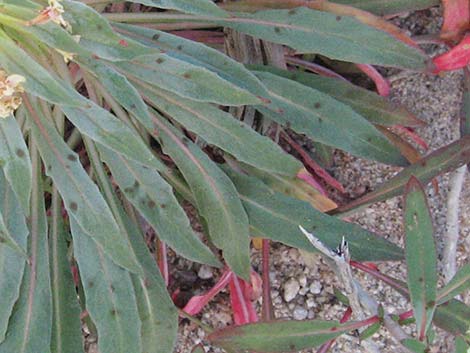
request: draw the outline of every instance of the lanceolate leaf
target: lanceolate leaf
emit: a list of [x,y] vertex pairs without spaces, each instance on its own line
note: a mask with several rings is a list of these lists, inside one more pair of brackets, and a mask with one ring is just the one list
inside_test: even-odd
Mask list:
[[131,243],[145,272],[145,279],[132,274],[131,276],[134,287],[140,318],[142,322],[141,334],[142,338],[142,351],[146,353],[167,353],[173,350],[178,328],[178,315],[154,260],[148,250],[142,236],[137,232],[128,232],[131,236]]
[[265,72],[256,72],[256,74],[266,86],[269,92],[271,103],[264,106],[258,106],[257,109],[278,123],[285,125],[300,133],[304,133],[316,141],[331,146],[342,149],[355,155],[389,164],[406,165],[406,160],[398,151],[374,126],[348,106],[319,91],[290,80]]
[[238,326],[234,326],[223,329],[209,335],[208,339],[215,344],[229,350],[240,352],[251,351],[270,353],[279,352],[298,351],[307,348],[319,346],[329,340],[337,337],[356,328],[355,322],[342,325],[334,321],[318,321],[314,320],[300,321],[283,321],[279,320]]
[[180,11],[185,13],[201,15],[208,16],[206,15],[221,16],[229,16],[226,12],[221,9],[210,0],[130,0],[130,2],[138,3],[150,6]]
[[124,24],[116,24],[114,25],[118,32],[143,44],[157,48],[163,51],[169,56],[188,63],[205,68],[237,86],[243,88],[257,96],[263,97],[267,95],[266,90],[257,78],[241,64],[230,58],[219,51],[203,44],[161,31],[143,27]]
[[214,244],[223,251],[224,258],[231,268],[238,276],[249,280],[249,235],[248,218],[239,199],[235,188],[230,180],[214,162],[186,137],[182,137],[178,132],[162,119],[155,119],[155,124],[162,142],[164,152],[169,154],[180,170],[188,183],[193,193],[200,213],[207,223],[210,237]]
[[[4,340],[10,316],[12,312],[14,303],[16,302],[20,294],[20,289],[26,262],[24,257],[19,256],[17,252],[6,246],[0,246],[0,293],[3,293],[0,297],[0,343]],[[5,218],[5,224],[7,229],[20,247],[25,251],[27,247],[27,240],[29,233],[24,214],[16,197],[6,180],[3,173],[0,170],[0,212]]]
[[0,52],[0,61],[4,69],[10,74],[19,74],[26,78],[24,85],[25,90],[33,95],[40,97],[50,102],[74,106],[82,106],[84,102],[80,99],[80,95],[70,87],[59,81],[20,48],[2,31],[0,31],[0,44],[2,48]]
[[114,178],[127,198],[142,215],[154,228],[159,238],[171,247],[178,253],[191,260],[218,266],[219,264],[214,254],[207,248],[193,231],[186,215],[173,193],[172,189],[162,177],[155,171],[132,161],[127,160],[123,157],[104,147],[99,147],[101,156],[111,170]]
[[446,286],[439,290],[437,297],[438,304],[442,304],[458,295],[469,288],[470,288],[470,264],[466,264],[461,268],[459,270],[455,275],[450,282],[446,284]]
[[425,68],[425,56],[416,49],[396,39],[384,32],[364,24],[352,17],[345,16],[341,17],[331,13],[313,10],[303,7],[290,10],[276,10],[260,11],[254,14],[241,14],[237,17],[216,21],[221,24],[262,39],[290,46],[299,52],[308,53],[318,53],[337,60],[406,68],[416,70],[421,70]]
[[70,236],[66,232],[63,222],[61,200],[55,189],[53,192],[53,199],[52,216],[50,221],[49,236],[50,264],[51,278],[53,323],[52,327],[51,344],[51,353],[77,353],[84,352],[80,316],[81,311],[71,271],[71,265],[67,256],[68,251],[66,238]]
[[117,60],[130,60],[139,56],[151,54],[155,52],[155,50],[142,45],[130,39],[125,39],[114,32],[106,19],[89,6],[80,2],[75,1],[63,0],[64,10],[64,18],[69,22],[73,29],[73,33],[80,36],[80,45],[101,58],[114,61]]
[[427,184],[436,176],[459,167],[470,162],[470,136],[465,136],[459,140],[433,152],[419,161],[406,168],[394,177],[381,185],[374,191],[363,196],[344,206],[339,208],[335,213],[343,214],[361,207],[396,196],[402,193],[405,185],[413,174],[422,184]]
[[425,338],[427,329],[431,323],[436,305],[437,279],[437,259],[436,250],[434,242],[432,222],[427,203],[426,197],[423,189],[419,182],[416,178],[412,177],[406,185],[405,196],[405,202],[404,225],[406,237],[405,240],[405,250],[407,269],[407,281],[413,310],[418,332],[418,336],[421,341]]
[[421,126],[425,124],[405,109],[397,106],[386,99],[370,91],[342,80],[298,71],[289,71],[267,66],[256,65],[252,68],[259,71],[270,72],[274,74],[297,82],[331,96],[341,102],[349,106],[355,111],[360,114],[370,122],[374,124],[386,126],[400,125],[412,127]]
[[[51,292],[49,270],[49,260],[47,234],[47,221],[44,203],[44,194],[42,190],[42,182],[41,167],[38,156],[34,154],[38,151],[33,147],[33,184],[31,201],[30,222],[30,234],[28,249],[28,253],[30,257],[30,263],[25,269],[19,297],[8,325],[8,333],[5,339],[0,345],[0,353],[35,353],[39,352],[50,353],[52,316],[51,309]],[[18,224],[22,228],[21,217]]]
[[[144,271],[143,277],[131,273],[131,278],[135,292],[139,316],[141,320],[141,334],[142,352],[149,353],[165,353],[171,351],[176,337],[177,323],[177,315],[154,260],[150,255],[139,229],[134,212],[129,211],[134,217],[134,224],[124,210],[112,187],[106,172],[99,157],[98,151],[92,141],[86,138],[84,140],[92,166],[96,174],[99,185],[110,207],[123,235],[132,247]],[[139,345],[135,344],[136,350]]]
[[368,11],[381,16],[385,15],[394,14],[411,11],[425,9],[437,5],[441,2],[438,0],[333,0],[334,4],[335,3],[345,4]]
[[188,63],[164,54],[156,54],[142,57],[132,61],[115,63],[116,67],[123,73],[129,77],[140,80],[159,87],[164,87],[165,89],[183,97],[198,101],[218,103],[219,104],[236,106],[250,104],[262,104],[261,99],[255,96],[246,90],[233,84],[205,68]]
[[93,102],[87,100],[88,108],[77,108],[62,106],[62,109],[66,115],[79,130],[82,133],[97,142],[104,145],[113,150],[147,166],[159,168],[161,165],[147,147],[137,133],[113,115]]
[[87,310],[98,330],[98,348],[101,353],[118,353],[141,352],[141,325],[130,273],[118,266],[108,258],[101,248],[86,234],[82,230],[75,220],[71,219],[71,226],[74,237],[74,254],[79,266],[82,283],[85,291]]
[[6,227],[4,219],[1,212],[0,213],[0,246],[2,247],[6,246],[15,251],[16,255],[22,257],[27,260],[28,256],[24,249],[21,245],[19,245],[15,239],[10,233],[7,227]]
[[15,193],[25,213],[29,214],[29,204],[32,185],[32,178],[31,163],[27,147],[20,129],[12,115],[8,117],[0,120],[0,152],[0,165],[3,169],[6,177],[8,181]]
[[46,119],[39,110],[34,110],[28,99],[23,103],[27,106],[33,135],[37,142],[38,147],[45,164],[46,173],[51,176],[63,199],[70,218],[75,220],[92,239],[102,246],[104,251],[118,264],[137,273],[142,271],[134,255],[129,249],[128,243],[122,238],[117,225],[107,205],[98,189],[84,170],[77,156],[65,143],[51,124],[50,120]]
[[434,322],[437,326],[454,335],[466,335],[470,327],[470,307],[466,305],[460,301],[453,299],[448,302],[438,306],[434,316]]
[[330,248],[336,248],[344,235],[348,243],[352,258],[361,261],[398,260],[403,258],[403,251],[393,244],[351,223],[344,222],[323,213],[315,209],[309,204],[274,191],[255,178],[246,176],[232,172],[230,176],[236,186],[248,215],[253,235],[271,239],[292,246],[310,251],[315,251],[315,249],[301,232],[298,226],[300,225],[311,232]]
[[160,110],[164,112],[184,126],[184,127],[200,136],[209,143],[217,146],[236,157],[237,159],[267,172],[290,176],[295,176],[302,166],[296,159],[286,153],[270,139],[257,133],[246,124],[235,119],[229,114],[210,104],[191,101],[177,97],[166,91],[159,89],[146,89],[141,90],[152,104]]

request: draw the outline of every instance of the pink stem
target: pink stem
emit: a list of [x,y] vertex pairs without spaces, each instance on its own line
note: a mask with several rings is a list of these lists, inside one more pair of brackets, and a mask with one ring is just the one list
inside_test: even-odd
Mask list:
[[233,275],[233,271],[226,269],[215,286],[212,287],[206,294],[192,297],[183,309],[186,312],[191,315],[194,315],[200,312],[205,305],[223,289],[228,285]]
[[345,192],[344,187],[324,169],[315,161],[311,158],[307,152],[284,131],[281,135],[289,145],[297,151],[308,168],[309,168],[317,175],[324,180],[327,184],[331,186],[337,190],[343,193]]
[[393,278],[381,273],[380,271],[372,269],[372,268],[359,262],[358,262],[351,260],[350,263],[351,266],[356,268],[373,276],[378,279],[379,279],[388,284],[402,294],[406,296],[408,296],[408,289],[402,285]]
[[349,81],[347,79],[335,72],[329,69],[317,64],[297,58],[298,57],[286,57],[286,62],[289,64],[302,67],[310,71],[318,74],[322,76],[330,77],[340,79],[345,81]]
[[394,128],[405,134],[417,144],[423,148],[423,149],[428,150],[429,148],[428,144],[414,131],[414,129],[400,125],[395,125]]
[[157,239],[158,257],[158,265],[166,286],[168,286],[169,282],[169,273],[167,255],[167,251],[165,243]]
[[370,78],[374,81],[377,91],[381,96],[388,96],[390,93],[390,87],[389,83],[372,65],[366,64],[356,64],[356,66]]

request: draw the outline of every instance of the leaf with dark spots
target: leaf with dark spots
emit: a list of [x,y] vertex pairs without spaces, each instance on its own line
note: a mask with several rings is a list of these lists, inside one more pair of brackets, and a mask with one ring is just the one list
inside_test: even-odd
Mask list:
[[368,324],[356,323],[350,323],[342,325],[338,322],[332,321],[308,320],[304,321],[290,321],[276,320],[274,321],[257,323],[238,326],[231,326],[215,332],[209,335],[209,341],[230,351],[252,351],[270,353],[299,351],[306,348],[316,347],[345,333]]
[[425,339],[427,330],[432,321],[436,304],[437,290],[437,257],[433,233],[432,221],[424,191],[417,178],[411,177],[405,188],[405,201],[404,224],[405,232],[406,236],[405,241],[405,250],[407,269],[407,282],[418,332],[418,336],[421,341]]
[[31,126],[31,132],[37,142],[38,149],[45,164],[51,166],[47,173],[53,180],[63,199],[65,207],[69,213],[70,218],[74,219],[93,240],[100,244],[105,252],[116,263],[137,273],[141,273],[141,269],[138,265],[134,254],[129,250],[129,246],[121,236],[117,225],[108,206],[99,190],[87,174],[78,160],[70,161],[66,156],[75,155],[73,151],[69,148],[52,124],[51,120],[46,118],[39,109],[35,110],[29,98],[24,100],[28,113],[27,118]]

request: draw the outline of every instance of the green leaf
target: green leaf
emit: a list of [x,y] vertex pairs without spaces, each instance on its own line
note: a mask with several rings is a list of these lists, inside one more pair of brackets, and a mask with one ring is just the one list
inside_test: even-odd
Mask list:
[[412,11],[426,9],[437,5],[441,2],[438,0],[334,0],[331,2],[338,3],[348,5],[364,10],[371,12],[380,16],[384,16],[385,15],[403,13]]
[[128,2],[139,3],[148,6],[180,11],[186,13],[207,16],[221,16],[225,17],[229,15],[223,10],[216,5],[210,0],[131,0]]
[[436,305],[437,287],[437,259],[436,250],[434,242],[432,221],[424,191],[417,178],[411,177],[405,188],[404,225],[406,237],[405,240],[405,253],[407,268],[407,281],[412,305],[417,327],[419,340],[423,340],[431,323]]
[[156,171],[129,160],[104,147],[99,147],[100,155],[111,171],[115,180],[126,197],[152,226],[159,237],[179,254],[191,260],[216,266],[220,265],[215,256],[199,239],[192,229],[189,221],[184,211],[173,194],[172,188],[167,183]]
[[253,235],[267,238],[281,242],[287,245],[315,252],[315,249],[306,238],[299,229],[299,224],[320,239],[326,245],[331,248],[336,248],[344,236],[348,242],[352,258],[358,261],[399,260],[403,258],[403,251],[393,244],[354,224],[342,221],[327,215],[315,209],[308,203],[295,199],[274,191],[257,179],[232,172],[229,176],[235,184],[248,216]]
[[[109,94],[123,107],[140,121],[143,125],[149,129],[153,128],[152,120],[147,107],[139,93],[133,85],[128,80],[125,76],[121,74],[112,67],[104,62],[99,60],[80,58],[79,62],[81,66],[89,70],[91,74],[95,77],[97,82],[105,88],[104,92],[100,92],[105,96],[105,94]],[[154,167],[157,169],[166,168],[154,158]]]
[[192,64],[196,66],[203,67],[216,74],[231,83],[246,90],[259,97],[265,97],[267,93],[265,88],[255,76],[241,64],[221,52],[206,45],[168,33],[140,26],[136,26],[116,23],[114,26],[118,32],[145,45],[157,48],[163,51],[170,57]]
[[[0,297],[0,342],[4,341],[10,316],[14,305],[20,294],[20,289],[26,262],[22,256],[18,256],[18,253],[9,247],[4,246],[0,246],[0,268],[3,268],[0,272],[0,293],[3,293]],[[3,173],[0,170],[0,213],[5,216],[5,226],[16,242],[22,249],[26,250],[29,232],[24,214],[16,196],[7,182]]]
[[400,125],[413,127],[422,126],[424,123],[405,109],[394,104],[383,97],[361,87],[352,84],[343,80],[297,71],[289,71],[267,66],[257,65],[250,66],[255,70],[268,72],[297,82],[326,94],[351,107],[352,109],[365,118],[371,123],[386,126]]
[[141,274],[142,270],[138,264],[134,254],[130,251],[128,243],[122,238],[117,225],[107,205],[97,187],[91,180],[83,168],[77,156],[66,144],[52,125],[51,120],[44,117],[40,110],[34,110],[28,99],[24,103],[28,109],[32,133],[36,140],[41,156],[44,161],[47,175],[51,176],[63,199],[70,218],[75,220],[92,239],[102,246],[104,250],[116,263],[137,273]]
[[145,244],[143,237],[138,232],[128,232],[131,236],[131,243],[136,253],[145,272],[145,279],[132,274],[131,276],[134,287],[140,318],[142,322],[142,351],[146,353],[167,353],[173,351],[177,335],[178,325],[178,314],[165,286],[164,282],[154,260]]
[[3,143],[0,143],[0,166],[3,168],[6,178],[14,191],[24,211],[28,214],[29,208],[30,197],[32,186],[32,178],[31,163],[27,147],[20,129],[13,116],[8,117],[0,120],[0,139]]
[[362,341],[370,338],[376,333],[380,330],[381,326],[382,326],[380,322],[377,322],[368,327],[360,333],[360,340]]
[[413,352],[418,353],[425,353],[427,346],[422,342],[418,341],[414,339],[408,338],[410,339],[405,339],[400,342],[406,347]]
[[[91,54],[78,44],[72,35],[59,25],[56,23],[51,21],[49,22],[33,25],[23,25],[10,30],[22,33],[23,37],[26,33],[29,39],[34,38],[34,39],[45,43],[53,49],[59,49],[68,53],[81,54]],[[22,6],[7,4],[2,4],[2,13],[27,21],[33,20],[41,10],[41,7],[37,8],[33,8]]]
[[15,239],[11,234],[5,224],[4,219],[1,212],[0,213],[0,246],[6,246],[15,251],[16,255],[23,257],[26,261],[28,258],[28,256],[22,246],[19,245]]
[[188,183],[194,195],[198,211],[207,223],[210,237],[214,244],[223,251],[224,258],[232,270],[240,277],[249,279],[249,244],[250,240],[249,233],[248,218],[238,196],[235,188],[230,180],[222,170],[204,153],[186,137],[182,137],[180,133],[163,119],[155,119],[155,124],[160,136],[164,151],[172,158]]
[[470,345],[467,343],[463,337],[457,337],[455,343],[455,353],[468,353],[470,349]]
[[437,300],[438,304],[442,304],[458,295],[469,288],[470,288],[470,264],[466,264],[461,268],[458,271],[452,279],[442,288],[438,291]]
[[189,130],[200,136],[209,143],[219,147],[237,158],[237,159],[267,172],[290,176],[295,176],[302,167],[301,163],[286,153],[270,139],[257,133],[244,123],[237,120],[231,115],[210,104],[191,101],[186,99],[178,98],[166,91],[159,89],[140,89],[153,105],[177,121]]
[[[42,186],[41,164],[35,147],[30,147],[32,151],[33,167],[33,182],[30,217],[30,234],[28,248],[28,253],[30,257],[30,265],[26,266],[18,300],[15,305],[8,327],[8,332],[4,340],[0,345],[0,353],[49,353],[50,349],[52,318],[51,305],[51,293],[49,269],[49,261],[47,233],[47,223]],[[19,219],[21,229],[23,221]],[[24,240],[25,235],[21,235]]]
[[77,108],[62,106],[61,108],[72,123],[79,129],[81,133],[89,137],[93,140],[131,159],[148,166],[157,168],[161,167],[161,163],[157,161],[155,157],[138,134],[123,122],[107,111],[90,100],[86,100],[88,108]]
[[321,92],[293,81],[265,72],[256,72],[257,77],[265,84],[269,91],[271,103],[264,106],[257,106],[258,110],[280,124],[285,125],[300,133],[304,133],[316,141],[333,147],[342,149],[355,155],[369,159],[373,159],[384,163],[400,165],[407,165],[407,161],[389,141],[369,122],[346,105]]
[[439,149],[430,154],[419,161],[404,169],[394,177],[379,186],[376,190],[365,195],[355,200],[344,206],[338,208],[335,214],[343,214],[371,204],[377,202],[399,195],[403,192],[405,185],[411,176],[414,176],[424,185],[431,181],[434,177],[455,169],[462,165],[470,162],[470,135],[465,137]]
[[245,89],[237,86],[233,84],[205,68],[188,63],[164,54],[155,54],[141,57],[131,61],[115,63],[113,64],[132,81],[140,80],[172,92],[179,96],[193,100],[204,102],[210,102],[224,105],[235,106],[250,104],[262,104],[261,99],[255,96]]
[[307,348],[318,346],[345,333],[350,331],[356,327],[355,323],[349,323],[345,325],[341,325],[337,322],[333,321],[305,320],[307,321],[279,321],[263,322],[238,326],[232,326],[212,333],[208,338],[213,344],[228,350],[241,351],[252,351],[268,353],[298,351]]
[[458,300],[453,299],[443,304],[438,306],[436,311],[434,315],[434,319],[433,323],[440,328],[454,335],[466,335],[470,327],[470,307]]
[[64,105],[77,106],[83,105],[83,101],[80,99],[80,95],[63,82],[58,80],[48,72],[45,68],[40,65],[18,46],[2,31],[0,31],[0,45],[2,49],[0,52],[0,61],[4,69],[10,74],[18,74],[24,76],[26,79],[25,83],[23,84],[25,91],[53,103],[59,103]]
[[324,55],[332,59],[359,63],[363,63],[406,68],[414,70],[425,70],[426,57],[418,49],[413,48],[384,32],[364,24],[352,17],[345,16],[341,17],[331,13],[313,10],[303,7],[290,10],[274,10],[260,11],[253,14],[240,14],[236,17],[216,21],[223,25],[265,40],[290,46],[298,52],[305,53],[316,53]]
[[74,254],[79,266],[82,283],[85,291],[87,310],[98,330],[98,348],[101,353],[118,353],[141,352],[141,325],[136,300],[130,275],[126,270],[118,266],[107,257],[102,248],[95,243],[81,228],[74,219],[71,219],[71,226],[74,237]]
[[65,10],[64,15],[65,20],[69,22],[73,30],[74,35],[80,35],[80,46],[84,47],[90,52],[101,58],[113,61],[124,60],[130,60],[139,56],[155,53],[155,50],[129,39],[126,39],[114,32],[106,19],[89,6],[76,1],[64,0],[63,5]]
[[[132,209],[127,209],[131,216],[124,212],[122,205],[113,189],[107,173],[102,163],[97,149],[94,143],[85,137],[84,142],[100,187],[110,207],[123,235],[128,241],[137,255],[140,264],[144,271],[143,277],[131,274],[131,278],[136,297],[136,301],[141,322],[141,330],[142,352],[151,353],[166,353],[172,351],[176,336],[178,317],[155,262],[144,241],[137,218]],[[129,219],[132,215],[134,223]]]
[[52,302],[53,323],[52,327],[51,342],[51,353],[75,353],[84,352],[80,316],[81,310],[78,301],[77,294],[71,271],[71,265],[68,259],[67,254],[68,250],[66,238],[70,237],[66,231],[63,223],[61,201],[55,189],[53,195],[54,200],[52,210],[53,214],[50,221],[49,234],[49,248],[51,256],[50,266],[51,276]]

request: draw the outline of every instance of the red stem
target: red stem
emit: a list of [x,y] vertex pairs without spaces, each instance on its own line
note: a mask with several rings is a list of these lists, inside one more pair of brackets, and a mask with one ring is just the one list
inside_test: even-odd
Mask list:
[[320,166],[317,162],[312,159],[306,151],[287,134],[284,131],[281,135],[288,144],[298,152],[306,166],[308,168],[318,176],[323,179],[326,183],[334,188],[339,191],[343,193],[345,192],[344,187],[334,178]]
[[286,57],[286,62],[289,64],[302,67],[310,71],[320,75],[322,76],[335,78],[340,79],[344,81],[348,81],[347,79],[335,72],[327,68],[317,64],[297,58],[298,57]]
[[376,278],[381,280],[386,283],[399,292],[403,295],[407,296],[408,297],[409,296],[408,289],[400,283],[395,279],[391,277],[384,274],[377,270],[375,270],[366,265],[362,264],[362,263],[351,260],[350,263],[351,266],[356,268],[373,276]]
[[270,267],[269,259],[270,253],[270,241],[267,239],[262,239],[262,301],[262,321],[268,321],[273,319],[273,311],[271,295],[270,290],[270,279],[269,275]]
[[167,255],[167,251],[165,243],[161,241],[157,238],[157,244],[158,258],[157,256],[158,266],[167,287],[169,283],[169,273]]

